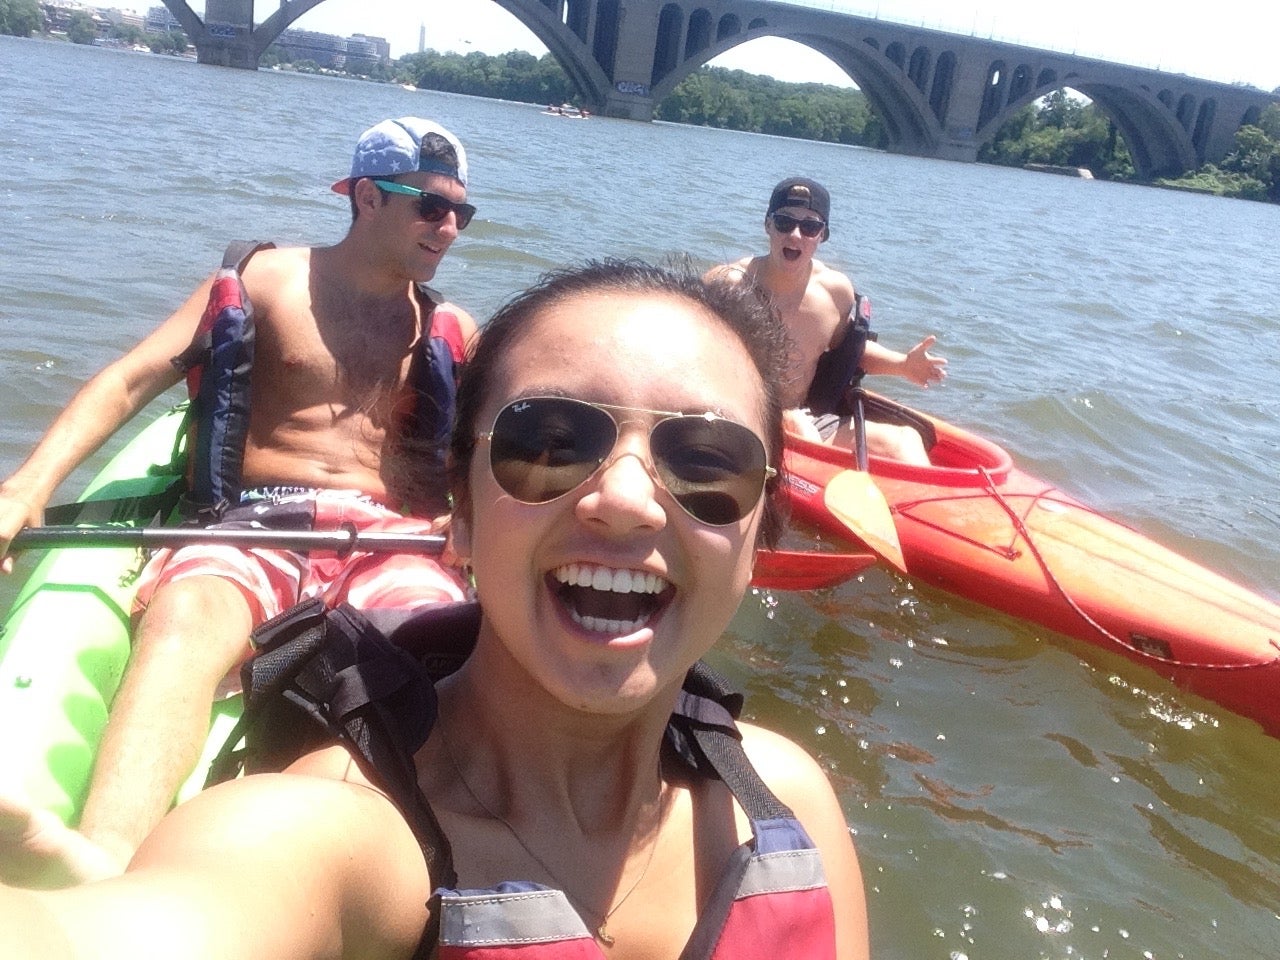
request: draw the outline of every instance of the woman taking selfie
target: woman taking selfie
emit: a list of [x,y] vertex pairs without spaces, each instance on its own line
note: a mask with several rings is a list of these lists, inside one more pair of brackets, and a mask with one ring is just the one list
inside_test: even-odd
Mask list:
[[793,743],[747,723],[734,725],[717,702],[685,687],[687,673],[723,633],[749,584],[755,547],[773,542],[781,527],[775,499],[781,453],[781,413],[776,390],[786,351],[779,324],[750,293],[637,263],[604,262],[554,275],[509,303],[485,327],[461,388],[452,454],[455,549],[473,570],[482,616],[474,650],[461,669],[436,684],[436,719],[414,755],[418,786],[438,821],[450,865],[430,876],[420,843],[400,810],[340,745],[309,754],[281,774],[253,776],[212,789],[174,810],[147,839],[123,877],[51,893],[0,891],[0,955],[7,957],[507,958],[670,958],[866,958],[868,951],[864,894],[854,849],[836,797],[817,764]]

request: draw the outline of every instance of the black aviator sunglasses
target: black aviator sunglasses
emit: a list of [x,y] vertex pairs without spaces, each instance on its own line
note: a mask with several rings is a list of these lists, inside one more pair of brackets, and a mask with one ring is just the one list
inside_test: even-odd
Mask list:
[[461,231],[466,229],[476,213],[476,206],[466,203],[456,203],[441,195],[392,181],[377,179],[371,181],[383,192],[417,196],[419,203],[419,215],[425,222],[434,223],[442,221],[451,210],[456,216],[457,229]]
[[775,469],[768,465],[764,442],[747,426],[711,413],[686,414],[588,402],[567,397],[541,396],[518,399],[501,408],[490,431],[477,434],[477,440],[490,443],[490,468],[501,489],[524,504],[543,504],[560,498],[588,480],[608,461],[618,439],[621,424],[638,418],[649,423],[650,469],[684,512],[706,525],[722,526],[738,522],[754,509]]

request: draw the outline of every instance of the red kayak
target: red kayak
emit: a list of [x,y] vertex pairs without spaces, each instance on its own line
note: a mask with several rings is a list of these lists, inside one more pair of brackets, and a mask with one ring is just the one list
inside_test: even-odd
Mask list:
[[[1280,605],[1174,553],[1128,527],[1101,515],[1057,488],[1018,469],[1004,449],[983,438],[872,394],[867,394],[867,419],[910,424],[923,435],[932,466],[915,466],[871,456],[868,470],[888,503],[909,575],[953,594],[1123,654],[1190,690],[1260,723],[1271,735],[1280,736]],[[852,451],[788,436],[785,459],[792,516],[822,530],[849,538],[849,529],[828,506],[824,494],[833,476],[856,467]]]

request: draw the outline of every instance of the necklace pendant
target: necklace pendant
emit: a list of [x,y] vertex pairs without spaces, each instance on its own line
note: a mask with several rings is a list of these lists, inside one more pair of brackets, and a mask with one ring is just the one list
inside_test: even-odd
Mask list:
[[615,938],[608,934],[607,929],[607,920],[601,923],[596,932],[596,937],[604,946],[613,946],[615,942]]

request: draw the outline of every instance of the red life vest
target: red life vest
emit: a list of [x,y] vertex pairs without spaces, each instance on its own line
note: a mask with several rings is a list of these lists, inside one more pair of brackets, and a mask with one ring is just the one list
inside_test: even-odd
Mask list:
[[[754,839],[733,858],[704,913],[700,917],[682,958],[704,960],[773,960],[782,955],[810,960],[835,960],[834,911],[818,851],[793,817],[752,823]],[[602,960],[606,956],[562,892],[526,882],[508,882],[492,890],[437,891],[440,914],[439,960]]]
[[[754,838],[736,850],[695,927],[681,960],[774,960],[781,955],[812,960],[835,960],[835,914],[818,850],[789,809],[777,800],[752,767],[741,745],[733,720],[741,701],[701,662],[690,673],[668,727],[668,739],[698,774],[721,778],[749,817]],[[439,960],[604,960],[605,955],[563,892],[528,882],[506,882],[491,890],[437,890]]]

